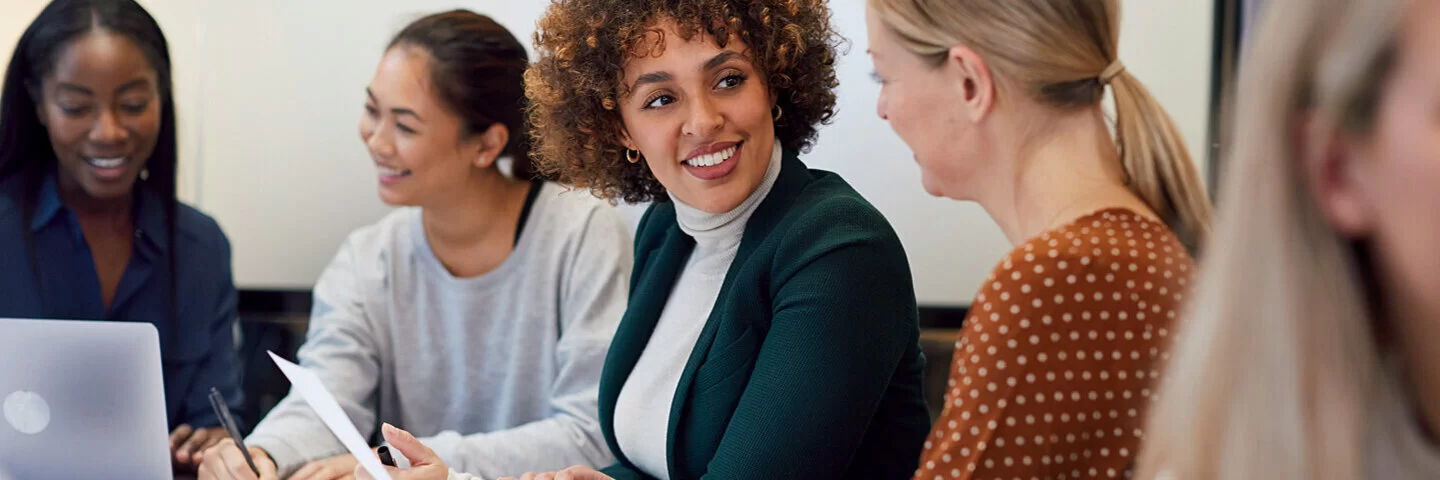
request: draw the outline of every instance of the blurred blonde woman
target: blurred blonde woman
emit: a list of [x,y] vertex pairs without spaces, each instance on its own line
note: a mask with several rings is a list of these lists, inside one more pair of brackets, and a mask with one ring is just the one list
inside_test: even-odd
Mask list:
[[[1186,245],[1195,246],[1208,229],[1210,205],[1183,142],[1168,115],[1118,58],[1119,6],[1115,0],[989,0],[869,0],[869,49],[882,87],[877,110],[914,152],[927,193],[980,203],[1015,247],[984,282],[956,347],[944,411],[926,439],[916,479],[1116,477],[1126,475],[1138,451],[1143,424],[1194,264]],[[1107,91],[1113,93],[1117,112],[1113,138],[1100,104]]]
[[1271,4],[1243,68],[1233,144],[1223,186],[1221,221],[1207,254],[1205,273],[1198,279],[1194,302],[1152,418],[1139,478],[1204,479],[1263,479],[1440,478],[1440,455],[1435,441],[1440,424],[1440,254],[1440,72],[1440,2],[1388,0],[1276,0]]

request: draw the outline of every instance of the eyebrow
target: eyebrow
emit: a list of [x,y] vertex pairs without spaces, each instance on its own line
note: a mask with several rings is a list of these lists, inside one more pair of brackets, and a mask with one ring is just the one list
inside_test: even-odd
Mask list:
[[[93,97],[96,94],[90,89],[80,85],[62,82],[57,84],[56,87],[61,90]],[[147,86],[149,83],[148,79],[140,78],[129,82],[116,89],[116,92],[122,92],[140,87]]]
[[652,72],[640,75],[634,83],[631,89],[637,89],[642,85],[656,83],[662,83],[667,82],[673,79],[673,76],[667,72]]
[[[645,84],[662,83],[672,80],[673,76],[667,72],[650,72],[639,76],[631,87],[632,91]],[[715,69],[734,58],[749,59],[740,52],[730,51],[726,51],[717,55],[706,62],[703,69],[707,71]]]
[[[408,108],[394,107],[388,110],[397,115],[408,115],[412,116],[421,122],[425,124],[425,119],[413,110]],[[371,101],[375,103],[380,103],[374,93],[367,86],[366,92]]]
[[739,52],[733,51],[725,51],[712,58],[704,64],[704,69],[708,71],[717,68],[732,59],[737,58],[746,59],[749,58]]

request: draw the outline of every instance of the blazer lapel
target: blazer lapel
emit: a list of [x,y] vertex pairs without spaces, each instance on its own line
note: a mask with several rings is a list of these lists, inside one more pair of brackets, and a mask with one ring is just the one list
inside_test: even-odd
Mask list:
[[[599,411],[601,424],[613,426],[602,431],[610,445],[618,445],[613,430],[615,409],[619,394],[648,343],[680,272],[694,248],[695,242],[679,229],[671,216],[670,225],[666,226],[665,238],[657,249],[652,251],[649,263],[631,291],[629,303],[615,334],[605,362],[599,387]],[[629,463],[617,449],[616,454],[622,460]]]
[[[668,424],[667,453],[670,478],[683,478],[677,469],[677,429],[680,425],[696,372],[708,356],[726,314],[719,301],[729,295],[741,269],[759,244],[771,233],[795,199],[808,183],[809,171],[793,152],[785,150],[782,157],[782,169],[774,185],[748,221],[735,257],[728,269],[714,306],[681,375],[673,400]],[[649,327],[653,331],[655,321],[651,320]],[[740,319],[735,321],[749,321],[754,319]],[[668,286],[665,292],[667,298],[669,293]],[[633,368],[633,359],[629,364]]]

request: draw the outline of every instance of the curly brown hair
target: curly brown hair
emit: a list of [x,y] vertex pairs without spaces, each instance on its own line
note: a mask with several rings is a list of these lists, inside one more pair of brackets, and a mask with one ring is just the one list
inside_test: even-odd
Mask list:
[[776,139],[784,149],[807,152],[814,141],[820,124],[829,122],[835,113],[836,55],[844,40],[830,25],[830,12],[824,0],[555,0],[538,23],[535,42],[539,57],[525,73],[528,117],[531,123],[532,153],[540,171],[558,181],[590,190],[599,197],[635,203],[668,200],[664,188],[642,162],[634,165],[625,160],[618,100],[624,95],[621,71],[629,58],[661,53],[657,50],[641,49],[659,19],[674,19],[681,39],[688,40],[700,33],[708,34],[723,47],[733,34],[749,49],[750,59],[784,113],[775,125]]

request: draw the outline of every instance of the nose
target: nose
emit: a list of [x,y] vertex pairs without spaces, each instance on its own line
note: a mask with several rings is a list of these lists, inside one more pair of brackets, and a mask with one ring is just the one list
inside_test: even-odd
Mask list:
[[877,99],[876,112],[877,116],[883,120],[888,121],[888,116],[886,112],[887,103],[885,95],[882,90],[882,92]]
[[383,125],[369,125],[365,122],[362,122],[360,133],[364,142],[373,155],[381,157],[390,157],[395,155],[395,146],[386,129]]
[[702,94],[690,103],[689,115],[684,126],[684,134],[688,136],[698,136],[703,137],[710,133],[719,129],[724,123],[724,119],[711,98]]
[[88,139],[93,142],[103,144],[115,144],[123,142],[126,138],[127,132],[121,123],[116,112],[108,110],[104,110],[97,119],[95,124],[91,129],[89,133]]

